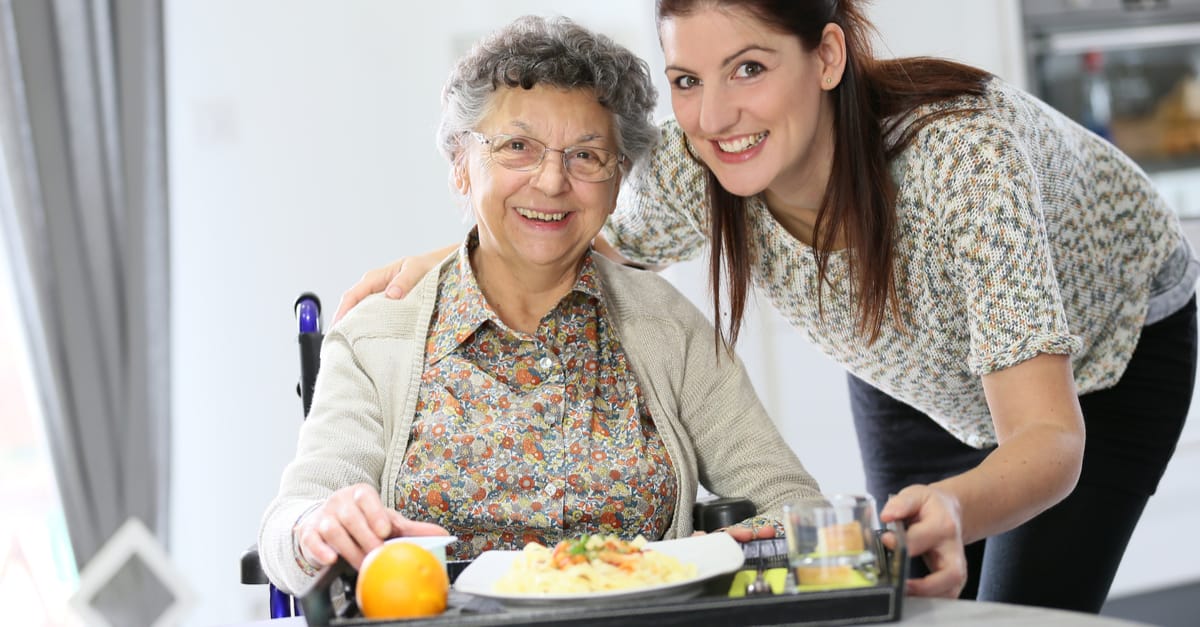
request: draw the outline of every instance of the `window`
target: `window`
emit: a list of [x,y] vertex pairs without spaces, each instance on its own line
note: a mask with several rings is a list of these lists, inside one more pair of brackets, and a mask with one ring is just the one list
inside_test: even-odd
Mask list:
[[27,345],[22,333],[4,238],[0,237],[0,505],[0,601],[5,624],[56,627],[75,626],[79,623],[67,606],[67,600],[77,586],[77,572],[50,458],[29,364]]

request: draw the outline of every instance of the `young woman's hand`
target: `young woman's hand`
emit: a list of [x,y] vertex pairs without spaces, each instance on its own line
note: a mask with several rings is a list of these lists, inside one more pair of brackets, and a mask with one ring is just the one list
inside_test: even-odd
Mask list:
[[386,508],[375,488],[367,484],[357,484],[337,490],[329,496],[324,503],[304,516],[297,525],[295,531],[302,558],[312,566],[318,568],[334,563],[340,554],[355,568],[359,568],[366,554],[389,538],[403,536],[449,535],[445,529],[435,524],[409,520],[393,509]]
[[333,320],[335,324],[351,309],[369,295],[383,291],[389,298],[401,298],[411,290],[424,275],[458,247],[454,245],[416,256],[404,257],[386,265],[369,271],[353,286],[342,295]]
[[[967,567],[962,534],[962,516],[957,500],[947,493],[925,485],[913,485],[892,496],[881,511],[880,518],[884,524],[899,520],[906,522],[906,535],[909,556],[921,556],[931,571],[928,576],[907,580],[907,593],[915,596],[957,598],[965,585],[967,577]],[[888,547],[894,549],[895,538],[890,534],[885,534],[884,541]]]
[[[371,294],[383,292],[391,299],[401,298],[411,290],[423,276],[459,246],[453,245],[427,253],[411,257],[403,257],[386,265],[366,272],[359,281],[342,295],[332,323],[335,323],[356,305]],[[635,264],[626,259],[604,240],[601,235],[594,239],[595,250],[618,263],[656,270],[663,269],[659,266],[652,267]]]

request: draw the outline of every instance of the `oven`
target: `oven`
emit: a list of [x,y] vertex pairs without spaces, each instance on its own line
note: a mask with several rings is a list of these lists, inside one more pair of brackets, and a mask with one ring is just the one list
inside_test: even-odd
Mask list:
[[1114,143],[1143,167],[1183,218],[1200,218],[1200,0],[1021,0],[1029,87],[1043,100]]

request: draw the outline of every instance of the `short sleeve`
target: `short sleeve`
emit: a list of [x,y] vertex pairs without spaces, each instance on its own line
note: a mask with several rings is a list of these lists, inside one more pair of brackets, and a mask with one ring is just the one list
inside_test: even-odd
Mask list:
[[683,133],[674,119],[662,123],[660,141],[645,163],[635,166],[632,175],[622,186],[614,214],[608,220],[602,232],[606,240],[623,255],[635,261],[652,265],[668,264],[695,258],[707,246],[707,189],[705,169],[689,155]]
[[949,278],[961,291],[968,318],[970,345],[967,367],[974,374],[980,376],[1021,363],[1041,353],[1070,354],[1080,350],[1081,340],[1069,332],[1062,295],[1058,286],[1035,169],[1024,144],[1001,122],[983,114],[954,118],[923,131],[922,143],[933,164],[933,189],[927,198],[940,200],[947,230]]

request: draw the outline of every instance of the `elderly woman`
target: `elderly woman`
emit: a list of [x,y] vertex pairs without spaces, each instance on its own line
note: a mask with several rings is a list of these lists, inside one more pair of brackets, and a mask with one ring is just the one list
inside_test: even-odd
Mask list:
[[663,539],[691,535],[691,508],[700,483],[716,494],[747,496],[758,510],[754,526],[776,517],[784,501],[816,495],[817,485],[780,437],[758,401],[741,363],[716,347],[714,329],[694,306],[659,276],[616,265],[591,251],[591,242],[614,209],[621,180],[658,138],[650,119],[655,97],[645,63],[625,49],[564,19],[523,18],[483,40],[456,67],[444,89],[439,143],[451,163],[451,179],[472,210],[477,223],[461,246],[401,301],[372,296],[338,324],[325,340],[312,409],[301,430],[297,456],[284,472],[279,493],[265,513],[258,542],[266,571],[284,590],[302,590],[316,569],[342,556],[357,567],[365,553],[389,536],[453,532],[460,540],[450,549],[460,560],[490,549],[515,549],[534,541],[546,544],[588,532]]

